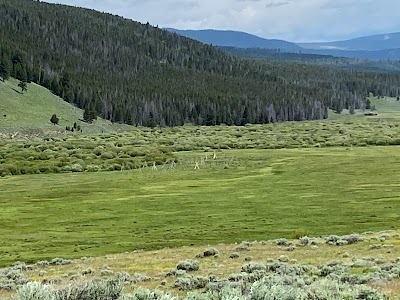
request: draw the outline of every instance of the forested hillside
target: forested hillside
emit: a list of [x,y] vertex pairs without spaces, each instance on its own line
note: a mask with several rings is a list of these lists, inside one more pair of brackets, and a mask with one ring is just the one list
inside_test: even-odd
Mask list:
[[361,107],[368,92],[397,96],[400,74],[351,73],[327,68],[299,64],[276,62],[261,62],[236,58],[218,49],[146,24],[142,24],[119,17],[91,10],[26,0],[0,0],[0,77],[13,76],[22,81],[33,81],[48,88],[55,94],[85,110],[85,117],[89,122],[97,114],[109,120],[137,125],[152,126],[158,125],[167,126],[180,125],[186,122],[200,125],[262,123],[291,120],[320,119],[326,117],[328,105],[339,111],[346,106]]

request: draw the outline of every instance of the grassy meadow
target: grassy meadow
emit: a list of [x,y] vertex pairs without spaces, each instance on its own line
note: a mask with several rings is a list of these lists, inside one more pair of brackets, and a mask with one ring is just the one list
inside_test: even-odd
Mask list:
[[[292,238],[307,235],[339,234],[396,228],[400,220],[400,211],[397,204],[400,191],[400,154],[397,147],[385,147],[291,149],[273,150],[229,150],[217,152],[217,160],[212,160],[213,153],[197,152],[178,153],[178,164],[171,170],[159,168],[156,172],[149,168],[132,171],[8,176],[0,179],[0,236],[0,264],[6,265],[18,260],[33,262],[58,256],[72,258],[145,249],[152,249],[195,244],[200,245],[247,240],[263,240],[281,237]],[[207,154],[209,159],[197,171],[193,167]]]
[[[13,295],[6,292],[9,282],[3,283],[2,272],[10,272],[13,284],[19,280],[15,272],[23,270],[32,280],[87,280],[112,273],[105,265],[118,272],[144,272],[154,278],[142,285],[152,288],[172,289],[176,277],[164,279],[165,273],[183,259],[192,258],[209,244],[222,250],[218,257],[202,260],[199,276],[215,275],[225,279],[231,272],[238,272],[245,261],[275,259],[289,252],[290,264],[325,264],[339,257],[345,258],[342,263],[353,266],[361,257],[366,266],[352,268],[346,276],[366,273],[387,278],[375,269],[382,259],[396,263],[399,256],[399,235],[400,209],[398,203],[400,191],[400,102],[391,98],[370,98],[378,111],[378,116],[365,116],[363,110],[351,115],[346,111],[339,115],[330,113],[328,120],[258,125],[201,127],[187,125],[174,128],[136,128],[108,123],[100,119],[92,124],[81,123],[82,112],[35,85],[28,85],[28,93],[22,94],[15,90],[17,82],[12,80],[0,85],[0,267],[6,267],[18,261],[33,263],[58,257],[76,260],[66,266],[53,265],[42,270],[42,263],[25,269],[19,263],[11,269],[0,269],[0,297]],[[380,233],[365,236],[366,243],[337,248],[327,245],[323,239],[314,247],[302,248],[297,239],[304,236],[344,235],[354,232],[378,232],[384,230],[392,234]],[[241,241],[270,241],[254,243],[235,261],[231,256]],[[393,295],[400,294],[399,280],[394,280],[384,285],[373,286]],[[296,244],[300,250],[277,248],[273,240],[279,238],[296,239],[288,245]],[[76,121],[82,125],[83,133],[65,132],[64,127]],[[60,125],[54,126],[48,121],[53,112],[60,116]],[[379,251],[369,253],[375,242],[380,244]],[[25,106],[34,113],[22,117]],[[373,255],[374,264],[368,264],[368,254]]]

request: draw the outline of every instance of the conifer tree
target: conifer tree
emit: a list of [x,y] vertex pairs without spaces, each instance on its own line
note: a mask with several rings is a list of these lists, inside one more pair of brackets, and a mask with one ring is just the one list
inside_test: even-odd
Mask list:
[[27,83],[24,81],[20,81],[18,85],[18,87],[22,88],[21,89],[22,94],[23,93],[27,91]]
[[57,114],[53,114],[50,120],[50,122],[54,125],[58,124],[59,122],[59,118],[55,115]]
[[95,111],[93,109],[89,108],[85,108],[83,116],[84,121],[88,123],[92,123],[97,117],[97,115]]

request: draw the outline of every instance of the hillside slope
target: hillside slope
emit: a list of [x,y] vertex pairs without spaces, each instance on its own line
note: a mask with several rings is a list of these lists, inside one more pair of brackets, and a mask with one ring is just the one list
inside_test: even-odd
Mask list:
[[[16,131],[20,130],[25,131],[41,129],[43,130],[64,131],[66,126],[73,126],[74,122],[81,126],[85,133],[115,131],[123,128],[123,125],[117,125],[105,120],[99,118],[91,124],[82,122],[83,116],[83,110],[76,107],[68,103],[55,95],[45,88],[33,83],[28,84],[28,92],[21,93],[17,80],[11,79],[4,82],[0,80],[0,131]],[[59,125],[53,125],[50,121],[52,114],[56,114],[59,119]]]
[[275,49],[279,49],[283,51],[297,52],[302,50],[302,48],[294,43],[288,42],[283,40],[273,39],[266,39],[250,34],[244,32],[234,31],[212,30],[181,30],[170,28],[166,28],[166,30],[177,33],[184,36],[200,41],[207,44],[212,44],[218,46],[222,46],[242,48],[254,48]]
[[112,121],[152,127],[158,124],[164,126],[181,125],[188,122],[200,125],[262,123],[290,120],[319,119],[326,115],[324,99],[331,99],[332,90],[321,90],[317,96],[312,89],[315,83],[301,86],[294,86],[279,78],[277,74],[271,74],[271,68],[261,68],[248,62],[236,59],[216,48],[146,24],[142,24],[116,16],[86,9],[26,0],[0,0],[0,39],[2,43],[0,58],[12,67],[11,73],[17,78],[31,80],[50,89],[54,93],[66,100]]
[[0,81],[0,127],[29,126],[33,127],[44,126],[53,126],[50,121],[52,114],[57,114],[60,120],[59,124],[65,126],[70,125],[79,119],[82,119],[83,115],[82,110],[73,106],[56,96],[46,89],[34,83],[28,84],[28,91],[22,94],[19,87],[17,80],[12,79],[5,82]]

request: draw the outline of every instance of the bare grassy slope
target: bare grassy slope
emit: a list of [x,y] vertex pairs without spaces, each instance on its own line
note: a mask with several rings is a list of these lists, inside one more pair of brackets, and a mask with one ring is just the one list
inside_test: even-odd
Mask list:
[[[130,127],[126,125],[113,125],[111,122],[99,119],[90,125],[81,121],[83,118],[83,110],[80,109],[66,102],[46,89],[34,83],[28,84],[28,91],[21,94],[21,90],[18,86],[18,81],[14,79],[10,79],[5,82],[0,81],[0,132],[11,132],[31,130],[58,131],[64,131],[66,126],[71,126],[76,122],[82,127],[85,133],[114,131]],[[54,113],[59,117],[59,125],[53,125],[49,120]]]

